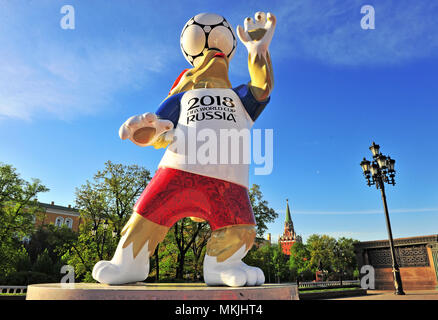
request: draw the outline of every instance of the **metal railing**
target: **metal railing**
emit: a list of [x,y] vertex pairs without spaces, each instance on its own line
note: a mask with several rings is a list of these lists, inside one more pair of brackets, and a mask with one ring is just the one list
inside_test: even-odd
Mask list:
[[27,293],[27,286],[10,286],[0,285],[0,293],[17,294],[23,294]]
[[[324,288],[337,287],[341,286],[341,282],[339,281],[309,282],[301,282],[300,280],[299,284],[299,288]],[[356,286],[354,285],[360,286],[360,280],[343,280],[342,282],[342,286]]]

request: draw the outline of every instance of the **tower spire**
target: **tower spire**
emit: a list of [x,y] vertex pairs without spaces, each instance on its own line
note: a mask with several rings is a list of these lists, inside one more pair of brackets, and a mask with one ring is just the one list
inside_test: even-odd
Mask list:
[[290,255],[290,249],[292,245],[296,242],[296,236],[291,216],[289,204],[288,199],[286,199],[287,204],[286,207],[286,214],[284,226],[284,231],[283,235],[279,238],[279,242],[281,245],[283,251],[286,255]]
[[291,217],[290,210],[289,206],[288,199],[286,199],[287,203],[286,211],[285,226],[285,234],[291,235],[294,239],[295,238],[295,234],[293,222]]
[[288,199],[285,200],[287,201],[286,214],[285,223],[291,223],[292,221],[290,213],[289,202],[288,204]]

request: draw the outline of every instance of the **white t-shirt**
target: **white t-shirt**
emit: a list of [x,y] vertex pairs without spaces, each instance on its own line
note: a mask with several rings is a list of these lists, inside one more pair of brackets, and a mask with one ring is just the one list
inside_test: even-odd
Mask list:
[[[251,145],[250,129],[253,124],[254,113],[258,116],[268,101],[262,103],[256,102],[245,84],[246,90],[240,86],[240,92],[236,89],[204,88],[190,90],[165,100],[157,113],[160,118],[165,118],[173,121],[175,126],[174,140],[168,147],[158,167],[168,167],[235,183],[248,188],[248,179]],[[243,104],[242,100],[247,101],[250,109]],[[243,92],[243,100],[238,94]]]

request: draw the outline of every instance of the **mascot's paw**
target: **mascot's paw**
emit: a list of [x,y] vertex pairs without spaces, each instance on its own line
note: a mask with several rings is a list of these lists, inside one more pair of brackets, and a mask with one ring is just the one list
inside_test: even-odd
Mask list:
[[249,17],[245,19],[244,24],[244,29],[239,25],[237,28],[237,34],[242,43],[244,44],[251,56],[261,55],[265,56],[267,52],[273,36],[275,30],[276,22],[276,18],[272,13],[257,12],[255,15],[255,21]]
[[155,140],[162,134],[172,129],[173,125],[172,121],[159,119],[155,114],[151,113],[145,113],[145,114],[134,116],[130,118],[120,127],[119,131],[119,135],[121,139],[129,139],[137,145],[142,146],[147,146],[152,145]]
[[241,261],[233,262],[229,263],[228,261],[221,262],[217,262],[215,257],[206,256],[204,263],[204,280],[207,285],[225,285],[234,287],[249,286],[260,286],[266,281],[262,270],[256,267],[252,267],[247,265]]
[[92,277],[100,283],[117,285],[146,280],[149,273],[149,258],[148,247],[147,245],[143,245],[141,250],[134,257],[132,243],[125,248],[122,247],[126,240],[126,236],[124,236],[119,243],[113,258],[111,261],[99,261],[94,267],[92,273]]
[[145,280],[147,278],[149,270],[149,266],[148,265],[138,268],[130,268],[126,266],[116,264],[110,261],[99,261],[94,267],[92,273],[93,278],[100,283],[117,285],[118,284],[123,284],[141,281]]

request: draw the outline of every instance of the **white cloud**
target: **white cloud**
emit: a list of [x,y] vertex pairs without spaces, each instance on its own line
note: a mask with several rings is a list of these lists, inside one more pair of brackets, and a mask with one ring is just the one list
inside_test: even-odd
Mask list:
[[[147,22],[129,10],[124,13],[124,19],[137,19],[143,28],[129,29],[135,34],[127,33],[112,35],[115,29],[110,32],[100,25],[108,22],[105,15],[114,15],[113,11],[104,11],[100,21],[87,27],[97,27],[98,31],[89,36],[86,30],[80,31],[81,19],[77,20],[77,27],[66,41],[67,33],[60,34],[59,21],[59,7],[48,0],[34,5],[20,5],[10,2],[0,2],[0,19],[2,26],[0,34],[0,119],[11,118],[30,120],[43,114],[65,119],[84,114],[92,114],[112,104],[117,93],[125,89],[138,89],[172,63],[168,60],[179,57],[180,52],[169,51],[156,36],[150,39],[154,34]],[[438,2],[417,2],[405,1],[381,2],[375,3],[376,19],[376,29],[364,31],[360,27],[360,9],[363,4],[360,0],[346,2],[339,0],[320,2],[304,0],[274,2],[266,7],[277,16],[278,24],[271,46],[274,66],[294,60],[315,60],[326,64],[353,66],[394,64],[438,55],[438,20],[436,16]],[[222,12],[236,28],[247,15],[251,15],[259,3],[250,1],[232,6],[233,10]],[[246,50],[240,42],[238,51],[231,65],[231,74],[247,77]],[[157,2],[154,8],[154,14],[145,13],[145,19],[159,19],[167,9]],[[76,12],[86,12],[86,5],[81,5]],[[118,26],[130,25],[130,21],[119,22]],[[82,36],[74,38],[75,31]],[[178,16],[185,14],[178,11]]]
[[[339,0],[316,1],[302,0],[294,1],[277,1],[269,3],[265,9],[275,14],[277,18],[277,27],[270,47],[275,71],[276,66],[302,60],[329,65],[354,67],[359,66],[384,66],[400,64],[428,57],[437,57],[438,53],[438,2],[389,1],[374,3],[376,28],[372,30],[362,30],[360,22],[364,15],[359,11],[365,3],[360,0],[347,1]],[[253,15],[250,8],[258,8],[260,4],[256,1],[247,1],[243,4],[237,4],[233,11],[226,14],[226,18],[232,22],[233,26],[242,25],[244,17]],[[239,41],[237,52],[234,59],[240,63],[231,63],[230,69],[232,74],[241,77],[248,74],[246,63],[247,52],[243,45]]]
[[351,1],[347,2],[338,0],[319,2],[316,6],[314,1],[300,0],[290,2],[284,2],[271,9],[278,17],[278,24],[272,45],[272,50],[282,58],[314,60],[327,64],[355,66],[360,65],[371,65],[394,64],[431,56],[436,56],[438,51],[438,20],[436,16],[438,8],[438,3],[434,2],[391,1],[379,2],[374,5],[376,26],[375,30],[363,30],[360,26],[360,21],[363,16],[360,11],[364,1]]
[[46,113],[54,115],[59,118],[64,119],[80,114],[92,114],[111,102],[115,93],[129,86],[132,89],[140,88],[165,66],[161,57],[165,56],[166,49],[158,46],[154,48],[139,45],[140,41],[118,44],[109,44],[100,46],[83,44],[79,47],[69,50],[53,44],[46,45],[32,54],[33,58],[19,52],[13,58],[4,51],[0,51],[0,107],[0,116],[30,120],[34,117]]
[[62,30],[59,25],[59,19],[63,16],[58,12],[61,6],[49,1],[42,1],[37,4],[24,5],[19,3],[0,2],[0,19],[2,23],[0,31],[0,119],[11,118],[30,120],[40,117],[55,117],[61,119],[68,119],[85,114],[95,114],[104,108],[113,107],[117,104],[116,95],[124,90],[132,91],[145,88],[157,73],[165,71],[169,61],[168,48],[160,41],[150,41],[148,29],[139,26],[130,33],[108,24],[114,16],[117,4],[111,12],[102,12],[102,21],[97,21],[91,17],[84,19],[84,13],[94,12],[92,3],[86,6],[78,4],[76,29],[68,31]]

